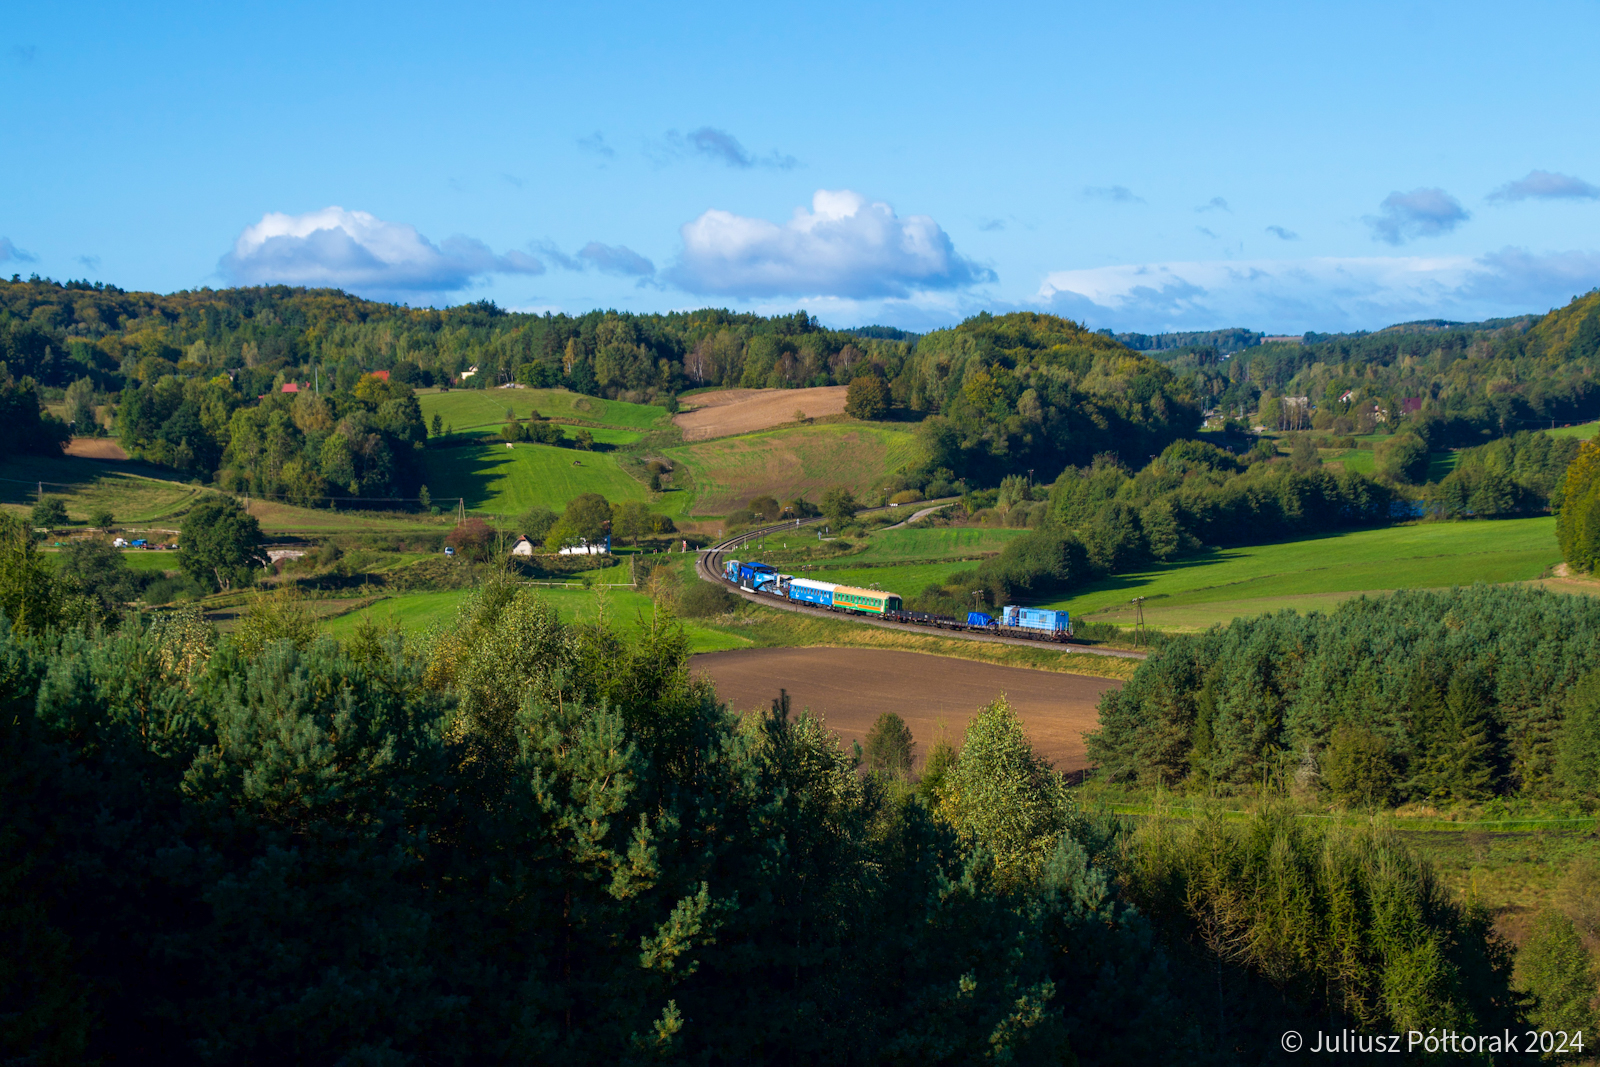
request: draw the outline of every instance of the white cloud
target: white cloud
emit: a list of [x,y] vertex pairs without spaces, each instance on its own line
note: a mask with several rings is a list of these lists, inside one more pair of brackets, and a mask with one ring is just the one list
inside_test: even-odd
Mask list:
[[220,271],[236,284],[279,284],[340,288],[370,296],[397,299],[454,292],[468,287],[476,278],[493,273],[539,274],[545,266],[529,254],[514,251],[500,256],[475,239],[455,235],[436,246],[410,225],[381,220],[368,213],[335,206],[299,215],[269,213],[241,233],[232,252],[221,258]]
[[680,229],[684,246],[679,262],[666,274],[671,283],[691,293],[739,296],[831,296],[858,299],[878,297],[904,298],[913,292],[957,289],[994,279],[994,273],[957,254],[949,237],[930,216],[898,217],[890,205],[847,190],[817,190],[810,211],[798,207],[788,222],[780,224],[712,208]]
[[1102,326],[1145,331],[1205,329],[1236,323],[1276,332],[1330,331],[1379,328],[1396,322],[1435,317],[1472,321],[1548,309],[1600,283],[1600,253],[1574,252],[1540,254],[1509,248],[1482,256],[1318,258],[1242,261],[1208,261],[1135,264],[1053,272],[1046,277],[1035,299],[1052,310]]
[[1577,177],[1540,170],[1533,170],[1524,178],[1507,183],[1488,195],[1489,201],[1506,202],[1518,201],[1531,198],[1546,199],[1600,199],[1600,188]]
[[1272,234],[1285,241],[1293,241],[1299,239],[1299,235],[1296,233],[1278,225],[1270,225],[1265,228],[1265,232]]
[[1440,188],[1418,188],[1409,193],[1393,192],[1380,204],[1381,215],[1364,217],[1363,221],[1372,229],[1374,238],[1396,246],[1411,238],[1439,236],[1450,232],[1471,216],[1455,198]]
[[1200,206],[1195,209],[1197,213],[1220,210],[1231,214],[1231,207],[1225,199],[1217,195],[1205,204]]

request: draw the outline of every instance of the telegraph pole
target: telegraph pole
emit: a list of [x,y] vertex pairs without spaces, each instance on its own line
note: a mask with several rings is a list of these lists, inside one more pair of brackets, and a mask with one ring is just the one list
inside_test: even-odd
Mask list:
[[1136,606],[1137,617],[1136,622],[1135,645],[1148,644],[1143,616],[1142,605],[1147,598],[1142,596],[1134,598],[1130,602]]

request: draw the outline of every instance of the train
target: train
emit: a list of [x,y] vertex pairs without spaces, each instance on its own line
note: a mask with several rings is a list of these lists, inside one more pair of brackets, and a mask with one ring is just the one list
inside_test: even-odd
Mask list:
[[1066,642],[1073,638],[1070,614],[1064,610],[1028,608],[1015,605],[1002,606],[997,616],[978,611],[968,612],[965,618],[905,610],[902,597],[890,592],[861,588],[783,574],[765,563],[725,560],[722,573],[725,581],[748,591],[834,611],[871,616],[901,624],[984,633],[1035,640]]

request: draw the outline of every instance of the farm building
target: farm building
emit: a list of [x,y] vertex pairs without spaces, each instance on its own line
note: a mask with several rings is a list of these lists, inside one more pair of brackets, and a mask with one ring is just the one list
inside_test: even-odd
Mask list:
[[526,535],[522,535],[517,541],[511,550],[511,555],[527,557],[534,555],[535,547],[532,541]]

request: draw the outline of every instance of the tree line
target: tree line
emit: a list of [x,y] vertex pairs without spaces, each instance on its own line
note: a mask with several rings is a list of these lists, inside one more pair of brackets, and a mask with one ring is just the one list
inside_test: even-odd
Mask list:
[[1327,614],[1299,615],[1291,611],[1248,619],[1195,636],[1169,635],[1121,690],[1102,698],[1099,731],[1089,737],[1090,756],[1109,779],[1146,783],[1240,786],[1297,778],[1347,804],[1489,800],[1495,797],[1566,798],[1591,808],[1600,800],[1600,675],[1600,607],[1590,598],[1521,587],[1479,585],[1446,591],[1409,591],[1345,602]]
[[115,421],[120,442],[130,455],[213,481],[222,490],[280,499],[315,507],[332,498],[414,498],[420,489],[417,455],[429,435],[412,389],[401,382],[366,373],[348,388],[328,392],[270,393],[259,398],[243,395],[226,374],[208,379],[167,376],[123,389]]

